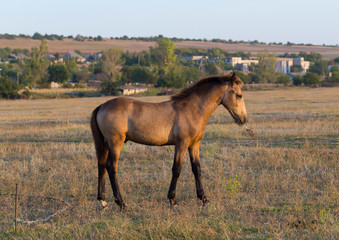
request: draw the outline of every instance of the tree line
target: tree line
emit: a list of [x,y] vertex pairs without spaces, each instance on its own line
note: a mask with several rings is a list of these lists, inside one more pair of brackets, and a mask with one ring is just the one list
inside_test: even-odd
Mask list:
[[[9,64],[0,63],[0,95],[4,98],[15,98],[19,89],[27,87],[48,88],[51,82],[56,82],[70,88],[72,83],[79,87],[85,87],[91,79],[101,82],[100,91],[107,95],[116,94],[119,86],[129,83],[151,84],[157,87],[180,88],[204,76],[220,74],[238,69],[225,63],[222,58],[236,56],[246,59],[251,57],[250,53],[242,52],[230,53],[218,48],[209,49],[183,48],[176,49],[173,40],[162,38],[157,41],[156,46],[138,53],[122,52],[118,47],[104,50],[100,59],[89,58],[90,65],[78,65],[75,59],[64,59],[63,63],[52,64],[45,56],[49,53],[46,40],[42,39],[39,47],[28,50],[4,48],[0,50],[0,59],[4,59],[11,53],[22,54],[28,57],[11,61]],[[302,57],[313,62],[308,73],[302,77],[294,77],[292,82],[296,85],[310,85],[319,84],[321,79],[333,83],[339,83],[339,67],[333,66],[329,71],[328,64],[339,64],[339,57],[329,61],[323,60],[320,54],[300,52],[299,54],[285,54],[280,57]],[[249,73],[237,72],[244,83],[282,83],[288,85],[291,81],[288,75],[275,72],[275,55],[266,51],[258,53],[259,64],[249,66]],[[179,58],[179,56],[192,56],[201,55],[216,59],[212,62],[204,62],[199,64]],[[55,54],[56,59],[60,58],[59,54]]]
[[[205,42],[212,42],[230,44],[237,44],[241,43],[254,44],[269,45],[298,46],[317,46],[310,43],[295,43],[288,41],[286,43],[280,42],[271,42],[267,43],[262,41],[254,40],[244,41],[246,40],[237,40],[227,39],[229,40],[218,38],[209,39],[203,38],[189,38],[171,37],[173,38],[164,37],[161,33],[157,36],[143,37],[129,37],[126,35],[119,37],[109,37],[110,39],[123,40],[132,40],[152,42],[165,38],[169,39],[174,42],[190,41]],[[98,41],[103,41],[104,39],[101,35],[95,36],[85,36],[78,34],[74,36],[70,35],[67,36],[55,34],[40,34],[39,32],[35,32],[32,36],[27,34],[17,34],[19,35],[6,33],[4,34],[0,34],[0,39],[8,39],[12,40],[18,37],[23,38],[37,39],[39,40],[43,39],[52,40],[63,40],[64,38],[73,39],[79,41],[91,40]],[[331,47],[338,47],[338,45],[330,45],[322,44],[322,46]]]

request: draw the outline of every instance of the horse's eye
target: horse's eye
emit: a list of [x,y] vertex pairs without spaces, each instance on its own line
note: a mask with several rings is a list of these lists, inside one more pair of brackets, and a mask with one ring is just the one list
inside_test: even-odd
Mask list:
[[243,98],[242,97],[242,95],[236,94],[236,98],[239,99]]

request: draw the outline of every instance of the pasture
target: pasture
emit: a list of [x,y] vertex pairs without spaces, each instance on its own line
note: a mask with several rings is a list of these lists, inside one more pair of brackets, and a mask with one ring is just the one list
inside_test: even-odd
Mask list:
[[[174,146],[152,147],[128,142],[124,144],[120,158],[118,176],[123,197],[128,205],[127,212],[121,212],[114,202],[111,187],[107,184],[107,195],[108,209],[101,212],[97,209],[97,164],[89,124],[92,109],[110,98],[94,98],[0,101],[0,239],[203,239],[335,239],[339,237],[339,173],[338,169],[339,109],[339,88],[287,88],[266,91],[243,91],[249,119],[247,126],[254,130],[257,139],[252,140],[243,128],[236,125],[225,108],[219,107],[208,121],[200,150],[203,182],[206,195],[210,198],[210,203],[204,207],[196,198],[194,178],[187,153],[178,183],[176,198],[179,204],[173,210],[169,207],[167,193],[170,181]],[[15,183],[19,183],[20,194],[34,196],[51,196],[66,200],[71,205],[70,209],[45,223],[30,226],[22,224],[15,235],[13,225],[14,201]],[[19,217],[35,219],[43,217],[60,208],[60,204],[42,199],[20,196]],[[164,101],[168,97],[143,97],[145,101]]]

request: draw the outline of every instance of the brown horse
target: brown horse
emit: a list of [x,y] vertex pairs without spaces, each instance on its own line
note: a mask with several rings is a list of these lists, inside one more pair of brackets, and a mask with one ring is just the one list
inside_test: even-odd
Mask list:
[[205,204],[208,200],[204,193],[201,178],[199,147],[207,121],[216,108],[221,104],[227,109],[238,125],[246,123],[247,115],[241,89],[243,83],[234,73],[231,75],[210,77],[203,79],[184,89],[167,101],[159,103],[152,103],[139,101],[128,98],[121,97],[110,100],[96,108],[92,113],[91,124],[92,134],[94,139],[98,163],[98,192],[97,199],[101,201],[102,207],[106,207],[105,196],[105,183],[104,179],[106,171],[108,172],[116,203],[122,208],[126,207],[121,195],[117,179],[118,160],[123,143],[129,140],[137,143],[160,146],[167,145],[175,145],[174,163],[172,169],[172,178],[168,194],[171,206],[175,204],[176,185],[180,174],[185,153],[188,149],[192,168],[195,179],[197,197]]

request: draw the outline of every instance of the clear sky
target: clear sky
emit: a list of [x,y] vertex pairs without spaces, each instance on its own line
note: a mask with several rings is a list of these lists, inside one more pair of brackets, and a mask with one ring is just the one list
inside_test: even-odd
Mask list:
[[20,33],[32,35],[36,32],[43,34],[75,35],[80,34],[86,36],[120,37],[124,35],[138,37],[156,36],[160,34],[169,37],[210,39],[215,38],[238,40],[256,40],[266,42],[284,42],[322,44],[339,44],[339,0],[173,0],[169,1],[155,0],[90,0],[59,0],[55,1],[45,0],[0,0],[0,33],[20,34]]

